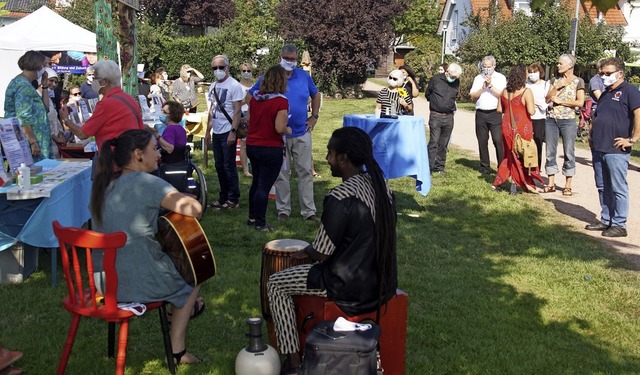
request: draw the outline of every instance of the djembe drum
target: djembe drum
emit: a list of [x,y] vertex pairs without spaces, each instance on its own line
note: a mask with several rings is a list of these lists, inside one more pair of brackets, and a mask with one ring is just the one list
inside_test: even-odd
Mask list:
[[293,266],[310,263],[311,258],[297,259],[292,256],[296,253],[306,247],[310,244],[302,240],[288,239],[282,239],[268,242],[263,249],[261,268],[261,303],[263,318],[268,322],[272,322],[267,292],[267,283],[270,276],[275,273]]

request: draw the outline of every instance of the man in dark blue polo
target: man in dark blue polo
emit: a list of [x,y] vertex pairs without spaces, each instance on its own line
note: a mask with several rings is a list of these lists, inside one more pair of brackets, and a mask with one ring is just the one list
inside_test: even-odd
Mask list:
[[600,96],[595,114],[595,118],[590,134],[590,143],[593,159],[593,166],[596,186],[598,191],[601,208],[601,217],[600,222],[587,225],[586,230],[601,231],[604,237],[627,237],[626,224],[629,207],[629,192],[627,180],[627,173],[632,146],[640,139],[640,93],[637,88],[624,80],[624,62],[617,58],[609,58],[602,63],[602,72],[605,89]]
[[434,75],[430,80],[425,95],[429,103],[430,114],[429,119],[429,127],[430,137],[428,147],[429,164],[431,173],[444,174],[447,147],[454,125],[454,113],[456,109],[456,102],[455,102],[459,87],[459,78],[462,72],[461,68],[458,64],[452,63],[448,67],[446,72]]

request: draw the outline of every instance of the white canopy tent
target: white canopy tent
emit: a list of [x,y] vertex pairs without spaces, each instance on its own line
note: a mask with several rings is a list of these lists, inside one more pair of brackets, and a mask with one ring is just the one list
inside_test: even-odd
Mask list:
[[96,52],[96,37],[94,33],[72,23],[45,6],[44,6],[22,19],[0,29],[0,117],[4,116],[4,103],[6,88],[12,79],[21,72],[17,64],[18,59],[27,51],[31,50],[46,51],[71,51]]

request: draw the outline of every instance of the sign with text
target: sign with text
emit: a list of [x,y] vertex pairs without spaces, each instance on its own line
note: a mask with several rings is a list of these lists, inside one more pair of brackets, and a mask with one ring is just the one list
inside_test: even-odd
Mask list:
[[10,170],[14,175],[21,163],[25,163],[29,167],[33,166],[33,161],[29,143],[21,128],[18,118],[8,118],[6,119],[0,120],[0,141],[1,145],[9,164]]

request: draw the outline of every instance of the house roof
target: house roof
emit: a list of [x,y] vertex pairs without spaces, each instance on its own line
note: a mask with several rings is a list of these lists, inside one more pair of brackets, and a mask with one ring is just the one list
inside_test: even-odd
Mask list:
[[6,0],[6,4],[3,9],[10,12],[4,17],[13,18],[22,18],[33,12],[43,6],[46,6],[51,4],[55,4],[55,0]]
[[[604,20],[607,25],[618,25],[627,26],[627,21],[619,6],[616,3],[616,6],[608,11],[603,17]],[[593,5],[591,1],[586,1],[581,3],[579,10],[581,18],[587,13],[592,24],[597,23],[599,19],[598,16],[599,12]],[[478,14],[483,18],[488,17],[488,10],[490,3],[495,0],[470,0],[473,14]],[[512,17],[511,6],[512,1],[502,0],[497,0],[500,6],[501,15],[508,17]],[[575,9],[576,2],[577,0],[569,0],[568,8],[572,10]]]

